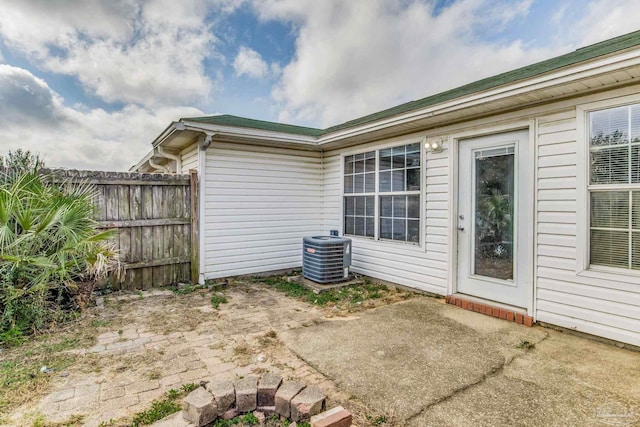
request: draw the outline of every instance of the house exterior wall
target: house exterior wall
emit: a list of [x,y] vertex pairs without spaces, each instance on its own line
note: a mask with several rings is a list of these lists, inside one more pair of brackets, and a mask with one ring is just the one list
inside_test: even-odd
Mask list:
[[585,191],[577,177],[585,172],[579,165],[580,152],[588,148],[588,137],[578,131],[577,124],[576,108],[554,114],[540,117],[538,121],[537,174],[537,248],[536,270],[537,296],[535,316],[536,320],[585,332],[640,346],[640,275],[612,274],[596,277],[584,273],[583,267],[585,252],[583,245],[588,244],[586,233],[579,225],[581,218],[586,222],[588,207],[577,200],[580,193]]
[[203,253],[204,275],[206,279],[300,267],[302,251],[302,237],[319,234],[322,230],[322,154],[317,152],[214,142],[206,151],[203,213],[201,218],[204,222]]
[[588,206],[578,208],[577,195],[587,190],[580,187],[579,173],[587,173],[579,167],[580,144],[588,151],[588,139],[577,130],[579,105],[611,99],[615,106],[615,99],[633,94],[640,94],[640,87],[629,87],[506,114],[363,145],[324,153],[324,234],[334,229],[342,230],[342,156],[376,149],[388,145],[412,141],[421,136],[444,138],[449,141],[444,152],[438,154],[426,153],[423,187],[424,209],[422,247],[353,236],[353,271],[370,276],[442,295],[456,293],[456,262],[455,246],[456,232],[450,219],[456,202],[451,199],[456,187],[451,183],[454,160],[448,157],[456,155],[454,136],[459,134],[482,135],[495,127],[505,131],[521,128],[523,123],[529,123],[532,137],[531,161],[535,163],[534,181],[530,184],[531,192],[535,192],[534,227],[534,267],[532,296],[528,312],[535,320],[640,346],[640,275],[627,274],[589,275],[582,271],[584,248],[578,243],[582,232],[583,246],[589,242],[579,220],[588,221]]
[[[535,166],[530,189],[535,196],[532,246],[534,254],[531,299],[526,311],[536,320],[640,346],[640,275],[628,274],[591,275],[583,272],[585,234],[579,222],[587,220],[588,209],[579,202],[581,191],[587,192],[579,178],[586,165],[580,165],[580,151],[588,147],[588,140],[580,130],[580,105],[636,95],[640,101],[640,85],[619,89],[443,127],[323,153],[300,150],[214,142],[205,154],[200,153],[203,187],[201,250],[205,279],[301,267],[301,237],[343,230],[343,156],[435,138],[447,140],[443,153],[427,153],[422,145],[422,232],[420,245],[353,237],[352,271],[440,295],[456,294],[456,235],[454,216],[456,211],[457,139],[527,128],[530,132],[530,160]],[[188,171],[190,147],[183,150],[183,169]]]
[[[448,249],[447,226],[447,214],[448,196],[447,192],[448,172],[448,161],[445,152],[431,157],[426,161],[426,186],[423,186],[423,209],[421,245],[388,241],[377,241],[367,237],[349,236],[353,240],[352,271],[429,292],[445,295],[447,290],[447,253]],[[422,139],[422,135],[414,134],[407,136],[389,139],[344,150],[329,151],[324,154],[324,235],[333,230],[343,231],[342,216],[343,209],[342,196],[343,174],[342,163],[344,154],[355,154],[378,149],[382,147],[413,143]],[[423,153],[422,159],[424,164],[425,157]]]
[[182,170],[177,173],[189,173],[190,169],[198,170],[198,164],[199,160],[198,155],[198,144],[194,142],[181,150],[179,154],[181,159],[182,165]]

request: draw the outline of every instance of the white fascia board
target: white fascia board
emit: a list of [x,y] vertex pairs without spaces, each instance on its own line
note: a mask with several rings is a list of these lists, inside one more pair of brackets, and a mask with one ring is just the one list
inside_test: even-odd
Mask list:
[[151,143],[154,148],[162,144],[163,141],[170,137],[172,133],[176,132],[176,126],[180,123],[175,121],[165,128],[165,130]]
[[184,121],[184,124],[188,130],[207,132],[219,135],[239,137],[247,137],[254,138],[266,141],[295,143],[310,146],[317,146],[317,137],[292,134],[288,133],[268,131],[256,129],[228,126],[224,126]]
[[130,167],[129,172],[137,172],[144,165],[149,162],[149,161],[154,155],[155,149],[153,149],[147,153],[138,163]]
[[466,96],[389,118],[334,132],[320,137],[318,141],[320,146],[346,138],[433,116],[490,102],[536,90],[540,90],[613,71],[640,65],[640,50],[635,49],[624,53],[569,66],[557,71],[544,74],[481,92],[477,92]]

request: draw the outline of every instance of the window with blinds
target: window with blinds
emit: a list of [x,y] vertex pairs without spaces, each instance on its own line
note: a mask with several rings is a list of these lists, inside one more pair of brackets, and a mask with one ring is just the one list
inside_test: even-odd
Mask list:
[[590,141],[590,177],[589,186],[590,208],[590,264],[594,265],[632,269],[640,269],[640,105],[631,105],[602,110],[589,113]]

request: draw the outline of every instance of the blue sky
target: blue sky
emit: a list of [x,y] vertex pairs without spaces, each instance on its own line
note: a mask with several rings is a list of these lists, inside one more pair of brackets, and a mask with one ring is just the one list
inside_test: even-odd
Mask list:
[[126,170],[150,149],[150,142],[173,120],[183,117],[223,113],[318,127],[328,126],[579,48],[586,45],[640,29],[637,19],[640,3],[634,0],[187,0],[0,0],[0,155],[20,147],[41,153],[49,165],[72,168]]

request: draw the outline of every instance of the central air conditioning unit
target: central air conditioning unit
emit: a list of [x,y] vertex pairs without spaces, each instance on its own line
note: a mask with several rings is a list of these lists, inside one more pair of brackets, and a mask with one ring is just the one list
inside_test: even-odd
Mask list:
[[303,277],[318,283],[327,283],[343,281],[348,279],[349,275],[349,268],[351,264],[351,239],[334,236],[303,237]]

